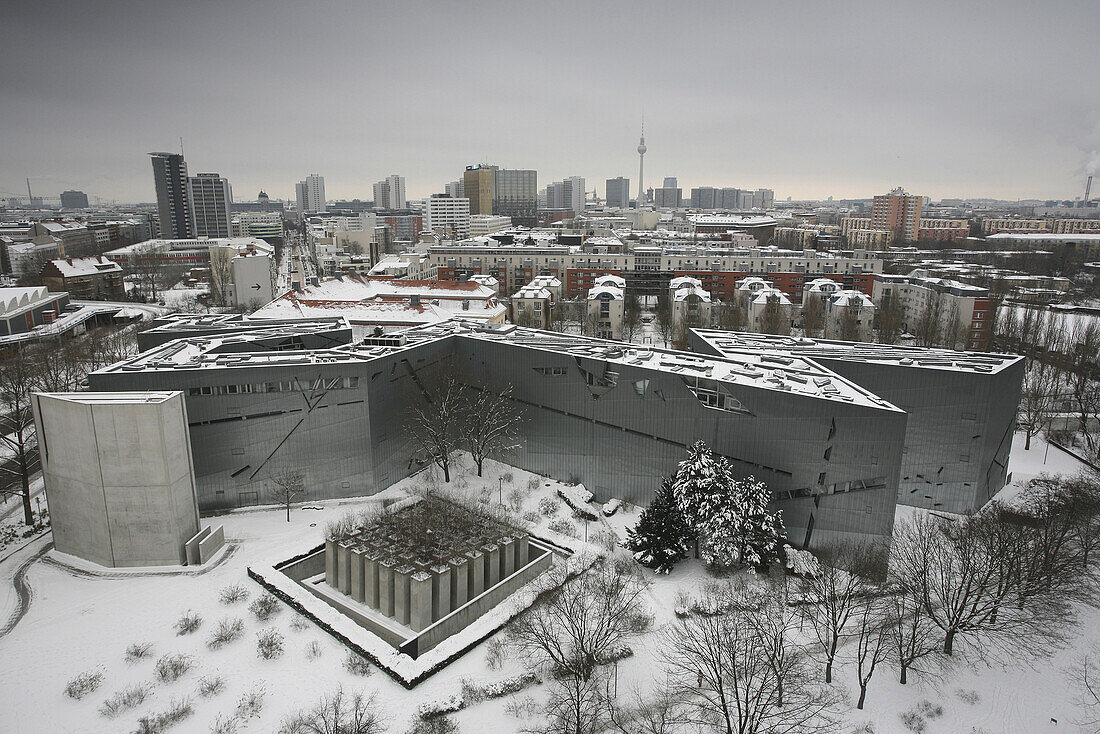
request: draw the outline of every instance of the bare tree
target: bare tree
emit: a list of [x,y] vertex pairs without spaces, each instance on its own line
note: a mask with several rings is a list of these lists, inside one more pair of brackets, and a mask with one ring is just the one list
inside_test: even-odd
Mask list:
[[22,499],[25,525],[32,526],[34,522],[31,500],[30,478],[38,469],[38,442],[35,430],[32,403],[32,393],[37,387],[39,379],[39,368],[27,350],[19,350],[0,362],[0,445],[5,447],[11,458],[0,463],[0,476],[6,479],[1,485],[4,498],[19,495]]
[[1100,731],[1100,674],[1097,661],[1100,660],[1100,647],[1094,644],[1088,651],[1082,654],[1074,665],[1067,671],[1069,680],[1073,686],[1076,694],[1074,702],[1081,711],[1081,715],[1076,719],[1075,723],[1082,728],[1089,731]]
[[857,680],[860,690],[857,709],[863,709],[866,699],[868,684],[878,666],[888,658],[892,650],[890,639],[891,626],[889,622],[888,607],[890,600],[883,595],[883,588],[867,588],[865,594],[858,599],[854,626],[854,657],[856,665]]
[[278,734],[382,734],[385,730],[385,719],[380,710],[374,695],[366,697],[358,693],[351,695],[345,693],[341,687],[334,693],[326,696],[309,711],[297,713],[287,718]]
[[667,292],[662,292],[658,295],[655,311],[655,323],[658,334],[661,338],[666,349],[675,335],[675,323],[672,304]]
[[875,314],[874,327],[878,342],[885,344],[895,344],[899,341],[902,331],[903,309],[895,296],[883,298]]
[[899,683],[907,684],[909,671],[927,672],[926,669],[915,667],[923,660],[937,653],[939,649],[937,628],[930,620],[922,605],[913,595],[905,593],[896,593],[890,597],[887,613],[890,632],[892,652],[899,664]]
[[573,675],[567,675],[554,680],[549,687],[549,694],[544,710],[544,721],[534,731],[540,734],[597,734],[607,730],[609,723],[609,710],[614,708],[609,702],[610,693],[607,689],[605,675],[597,673],[586,679]]
[[837,338],[843,341],[848,341],[852,342],[861,341],[861,336],[859,328],[858,318],[859,306],[842,306],[842,311],[839,320]]
[[641,319],[642,309],[639,297],[635,294],[631,294],[626,297],[624,305],[622,332],[622,337],[624,341],[633,341],[637,335],[641,325]]
[[163,254],[163,248],[154,244],[144,244],[136,247],[130,251],[128,268],[150,291],[151,300],[157,300],[157,292],[158,280],[161,267],[161,258]]
[[1066,371],[1066,379],[1077,414],[1079,429],[1090,451],[1095,455],[1100,455],[1100,443],[1090,429],[1091,424],[1100,418],[1100,383],[1093,379],[1100,353],[1100,324],[1090,318],[1087,322],[1078,322],[1078,326],[1069,333],[1067,347],[1068,367]]
[[816,337],[822,335],[824,328],[824,312],[821,300],[815,296],[811,296],[802,309],[803,325],[804,334],[808,337]]
[[769,295],[767,299],[761,321],[761,331],[766,334],[785,335],[790,336],[790,321],[782,306],[779,295]]
[[[829,686],[816,686],[803,656],[794,656],[784,675],[785,692],[783,703],[779,704],[779,680],[775,675],[768,642],[758,634],[759,625],[745,621],[754,611],[734,609],[711,615],[693,615],[665,629],[662,651],[671,678],[670,684],[684,702],[688,721],[692,724],[733,734],[764,734],[768,732],[832,732],[837,724],[832,710],[837,700]],[[711,606],[723,607],[730,598],[720,589]]]
[[420,390],[419,399],[412,400],[408,409],[410,415],[405,427],[419,449],[429,456],[443,471],[445,481],[450,482],[451,453],[457,448],[459,429],[467,413],[466,393],[452,369],[446,369],[438,378],[425,384],[415,381]]
[[292,504],[296,501],[305,493],[304,478],[300,471],[288,467],[279,470],[269,477],[273,485],[269,491],[272,498],[286,509],[286,521],[290,523],[290,513]]
[[509,631],[509,638],[514,645],[531,659],[547,663],[560,675],[572,676],[587,681],[592,677],[599,662],[629,635],[632,620],[645,610],[643,596],[648,586],[634,563],[616,563],[600,560],[589,571],[568,582],[565,567],[556,566],[544,575],[547,592],[540,602],[516,620]]
[[858,609],[859,597],[867,592],[868,583],[885,575],[885,555],[882,548],[869,543],[844,543],[822,549],[818,554],[819,562],[814,574],[805,579],[803,592],[808,604],[808,614],[817,644],[820,648],[825,662],[825,683],[831,683],[834,663],[840,645],[850,634],[849,625]]
[[619,706],[612,697],[607,697],[607,719],[610,727],[622,734],[679,734],[687,731],[688,724],[685,703],[676,691],[667,686],[659,686],[647,697],[635,690],[630,704]]
[[744,311],[734,298],[729,300],[721,302],[716,305],[717,311],[717,325],[720,329],[732,331],[743,331],[746,327],[746,316]]
[[1029,450],[1033,436],[1048,429],[1054,412],[1057,388],[1060,383],[1057,370],[1048,363],[1037,360],[1031,360],[1026,369],[1021,391],[1019,407],[1019,416],[1025,432],[1025,450]]
[[499,454],[512,450],[519,438],[522,415],[517,409],[512,395],[512,389],[510,385],[503,392],[499,393],[487,389],[468,387],[462,418],[458,426],[462,444],[470,453],[476,465],[478,476],[482,476],[484,460],[493,454]]
[[932,293],[914,328],[917,346],[928,347],[935,346],[940,343],[942,315],[942,303],[938,293]]

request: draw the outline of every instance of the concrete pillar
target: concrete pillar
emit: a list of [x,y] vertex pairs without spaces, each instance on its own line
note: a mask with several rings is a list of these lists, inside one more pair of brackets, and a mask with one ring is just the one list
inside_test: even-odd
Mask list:
[[336,566],[337,562],[336,551],[336,544],[331,540],[325,540],[325,581],[329,586],[336,587]]
[[529,561],[529,535],[523,534],[516,540],[516,568],[519,569],[525,566]]
[[431,566],[430,571],[432,582],[431,609],[432,621],[437,621],[451,612],[451,586],[452,582],[450,566],[445,564]]
[[357,546],[351,549],[349,554],[350,566],[350,595],[355,601],[364,602],[364,590],[363,586],[364,572],[363,566],[364,556],[364,548]]
[[500,582],[500,571],[501,567],[500,562],[500,546],[495,543],[489,543],[480,547],[485,559],[485,588],[488,589]]
[[484,557],[480,552],[471,550],[465,553],[469,563],[469,568],[467,590],[467,601],[479,596],[485,589],[485,578]]
[[501,548],[501,579],[506,578],[516,571],[515,560],[515,539],[510,536],[504,536],[499,541]]
[[375,609],[379,608],[379,585],[378,562],[380,558],[380,554],[375,551],[368,551],[364,556],[363,560],[364,570],[364,603]]
[[451,569],[450,610],[454,611],[465,604],[468,598],[468,576],[469,564],[467,558],[461,556],[450,559],[448,563]]
[[338,543],[337,550],[337,583],[339,591],[343,593],[348,594],[350,590],[350,563],[349,559],[350,551],[350,544],[346,541]]
[[410,611],[408,624],[413,630],[418,632],[431,625],[433,618],[433,574],[418,569],[410,576]]
[[399,623],[408,625],[410,621],[411,587],[411,577],[415,570],[413,566],[406,564],[394,569],[394,617]]
[[394,569],[397,564],[396,560],[392,558],[385,558],[378,563],[379,601],[379,610],[387,616],[393,618],[395,609],[394,600]]

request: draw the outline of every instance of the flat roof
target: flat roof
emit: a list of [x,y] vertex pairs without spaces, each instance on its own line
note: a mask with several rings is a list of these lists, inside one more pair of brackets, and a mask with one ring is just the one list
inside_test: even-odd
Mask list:
[[157,391],[93,392],[52,393],[34,393],[39,396],[83,404],[124,404],[147,403],[160,403],[182,395],[182,391]]

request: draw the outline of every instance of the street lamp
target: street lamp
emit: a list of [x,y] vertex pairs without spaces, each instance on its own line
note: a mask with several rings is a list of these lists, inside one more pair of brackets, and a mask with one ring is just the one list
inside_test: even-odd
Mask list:
[[502,496],[502,486],[503,478],[498,476],[498,500],[499,504],[503,505]]

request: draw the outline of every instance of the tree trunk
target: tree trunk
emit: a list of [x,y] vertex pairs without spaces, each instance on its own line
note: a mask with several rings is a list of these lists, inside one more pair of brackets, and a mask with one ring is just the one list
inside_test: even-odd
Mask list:
[[953,655],[953,642],[956,632],[953,630],[949,630],[946,634],[945,638],[944,647],[944,653],[948,655]]
[[22,490],[22,501],[24,513],[25,524],[29,527],[34,525],[34,520],[31,499],[31,495],[29,479],[29,468],[25,450],[20,457],[20,462]]
[[291,503],[288,501],[286,505],[286,520],[289,524],[290,520],[290,517]]
[[900,667],[900,684],[904,685],[907,684],[907,671],[908,667],[906,664],[902,663]]
[[782,707],[784,702],[783,699],[783,689],[782,678],[777,681],[777,706]]
[[857,705],[857,709],[862,710],[864,706],[866,695],[867,688],[866,684],[861,682],[860,687],[860,694]]
[[1024,450],[1030,450],[1030,447],[1032,435],[1030,429],[1026,429],[1025,432],[1026,439],[1025,440],[1025,445]]
[[828,652],[826,668],[826,683],[832,683],[832,678],[833,666],[838,642],[838,638],[834,636],[831,642],[830,650]]
[[450,481],[449,462],[443,462],[442,467],[444,472],[445,482],[449,483]]
[[483,463],[484,459],[482,458],[476,458],[477,474],[480,478],[482,475],[483,467]]

